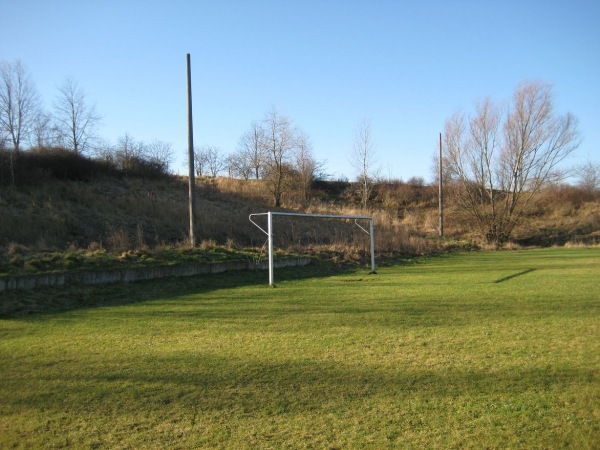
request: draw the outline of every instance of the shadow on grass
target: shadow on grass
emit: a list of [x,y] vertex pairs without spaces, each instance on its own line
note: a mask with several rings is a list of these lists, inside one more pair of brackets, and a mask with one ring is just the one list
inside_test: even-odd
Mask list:
[[[129,283],[119,283],[100,285],[76,285],[41,288],[33,290],[17,290],[0,293],[0,319],[58,312],[93,307],[115,306],[162,299],[167,299],[224,289],[246,286],[262,286],[266,289],[271,289],[268,285],[268,271],[234,271],[216,274],[209,274],[186,277],[175,277]],[[276,271],[277,281],[281,282],[290,280],[323,277],[354,272],[358,268],[351,266],[337,266],[317,262],[308,266],[283,268]]]
[[531,268],[530,268],[514,274],[495,280],[494,283],[501,283],[512,279],[521,276],[528,274],[536,270],[537,269]]
[[[72,374],[67,364],[60,372],[50,366],[45,373],[37,375],[50,386],[61,386],[60,397],[45,389],[24,393],[11,407],[38,407],[42,403],[49,409],[77,408],[81,399],[85,397],[88,409],[114,409],[113,405],[128,405],[126,409],[143,411],[156,410],[164,414],[165,405],[180,403],[192,406],[205,414],[217,411],[258,415],[312,412],[326,413],[335,410],[347,410],[366,402],[369,397],[386,397],[406,407],[408,398],[423,398],[426,403],[437,398],[480,398],[484,396],[511,398],[509,407],[537,408],[540,394],[554,389],[567,390],[571,387],[594,383],[595,375],[591,369],[565,367],[558,370],[536,367],[518,369],[507,367],[492,372],[485,369],[456,370],[407,367],[400,365],[394,368],[370,367],[316,360],[277,360],[225,357],[213,353],[191,352],[187,351],[168,357],[136,358],[104,360],[102,366],[79,364]],[[524,396],[532,402],[528,405],[516,405],[517,396]]]

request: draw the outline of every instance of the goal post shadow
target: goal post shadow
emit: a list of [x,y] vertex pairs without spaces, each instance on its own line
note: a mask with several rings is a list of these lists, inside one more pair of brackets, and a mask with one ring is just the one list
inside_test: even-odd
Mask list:
[[[274,281],[273,248],[273,216],[287,216],[319,218],[330,219],[353,219],[356,226],[357,226],[370,237],[371,270],[370,274],[376,274],[375,259],[374,221],[372,216],[339,215],[321,214],[294,213],[288,212],[274,212],[270,211],[265,213],[254,213],[249,215],[249,221],[265,234],[267,235],[268,249],[268,256],[269,286],[274,287]],[[267,230],[264,229],[253,220],[253,217],[267,215]],[[369,220],[369,228],[368,230],[359,224],[358,220]]]

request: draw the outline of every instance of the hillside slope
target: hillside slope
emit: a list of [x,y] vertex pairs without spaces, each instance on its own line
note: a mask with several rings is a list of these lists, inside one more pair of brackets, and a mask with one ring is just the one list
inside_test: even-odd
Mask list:
[[[21,245],[35,250],[75,248],[102,248],[112,251],[186,243],[188,233],[188,193],[187,178],[168,177],[157,180],[103,176],[84,181],[59,180],[48,178],[36,183],[16,187],[0,186],[0,248],[5,250],[12,245]],[[421,254],[435,251],[448,244],[437,240],[438,211],[435,190],[430,186],[413,186],[403,183],[381,184],[374,194],[372,215],[376,218],[377,250]],[[245,181],[222,178],[198,180],[197,187],[198,239],[245,246],[263,246],[266,237],[248,221],[248,214],[272,209],[269,195],[261,181]],[[515,232],[515,241],[524,245],[563,245],[568,242],[600,244],[600,201],[598,194],[584,196],[575,188],[563,187],[546,190],[538,205]],[[340,249],[354,246],[356,251],[364,247],[362,232],[351,223],[288,221],[282,221],[275,237],[283,244],[332,245]],[[310,200],[300,201],[291,194],[285,198],[284,209],[318,213],[368,214],[356,207],[350,183],[320,181]],[[453,203],[449,194],[446,210],[445,237],[477,244],[482,243],[467,219]]]
[[[186,180],[174,178],[157,181],[134,179],[104,178],[86,182],[49,180],[37,185],[14,188],[0,187],[0,245],[6,246],[12,243],[41,248],[85,247],[91,245],[100,245],[117,251],[146,245],[173,244],[187,240],[189,223],[188,209],[188,189]],[[262,210],[261,205],[254,205],[247,201],[231,195],[222,194],[209,187],[198,186],[198,230],[201,237],[222,242],[229,238],[251,245],[257,236],[247,219],[248,214]]]

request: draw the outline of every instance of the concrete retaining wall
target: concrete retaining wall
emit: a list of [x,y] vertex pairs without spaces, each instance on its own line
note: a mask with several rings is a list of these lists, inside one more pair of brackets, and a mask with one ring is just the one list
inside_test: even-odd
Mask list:
[[[19,276],[0,276],[0,291],[19,289],[32,289],[50,286],[62,286],[72,284],[104,284],[122,282],[130,282],[168,277],[179,277],[230,271],[249,270],[268,270],[268,261],[262,261],[258,264],[248,261],[232,261],[212,264],[196,264],[119,269],[89,272],[69,272]],[[301,257],[299,258],[286,258],[274,260],[274,268],[301,266],[310,265],[310,258]]]

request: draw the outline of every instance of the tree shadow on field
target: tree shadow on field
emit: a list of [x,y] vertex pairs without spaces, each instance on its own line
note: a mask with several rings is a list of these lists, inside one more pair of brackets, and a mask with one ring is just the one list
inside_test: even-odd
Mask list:
[[[0,319],[5,319],[68,311],[76,309],[123,305],[156,300],[162,300],[200,294],[218,290],[252,286],[262,286],[266,289],[271,289],[268,284],[268,272],[264,270],[249,270],[247,271],[235,271],[213,274],[207,274],[185,277],[171,277],[145,281],[96,285],[87,285],[77,284],[65,286],[48,287],[31,290],[13,290],[0,293]],[[314,278],[320,278],[355,272],[358,268],[350,266],[338,266],[318,262],[302,267],[292,267],[276,269],[277,282]]]

